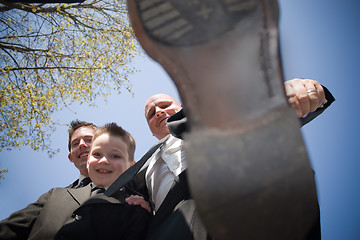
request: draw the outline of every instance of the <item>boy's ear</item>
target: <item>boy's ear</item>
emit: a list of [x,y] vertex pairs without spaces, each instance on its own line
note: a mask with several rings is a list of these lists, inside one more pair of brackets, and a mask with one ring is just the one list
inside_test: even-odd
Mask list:
[[134,159],[131,163],[131,167],[132,166],[136,163]]

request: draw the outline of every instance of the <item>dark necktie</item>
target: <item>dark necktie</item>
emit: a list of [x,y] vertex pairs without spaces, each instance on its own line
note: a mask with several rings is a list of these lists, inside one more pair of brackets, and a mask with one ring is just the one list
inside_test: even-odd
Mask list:
[[85,178],[74,188],[80,188],[85,186],[89,184],[91,181],[89,177]]
[[94,187],[91,191],[91,196],[93,196],[97,194],[104,193],[105,191],[106,190],[102,187]]

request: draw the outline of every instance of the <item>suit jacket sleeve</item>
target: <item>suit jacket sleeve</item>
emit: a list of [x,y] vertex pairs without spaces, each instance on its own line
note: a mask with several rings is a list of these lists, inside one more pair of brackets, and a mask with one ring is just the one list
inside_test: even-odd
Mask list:
[[[172,135],[176,136],[174,137],[182,138],[182,134],[191,130],[187,120],[186,114],[184,109],[182,109],[182,110],[173,115],[169,118],[168,117],[167,124],[169,129]],[[301,118],[299,119],[301,126],[303,126],[318,116],[328,108],[335,100],[335,99],[328,89],[326,87],[322,86],[324,89],[327,102],[323,107],[319,108],[314,112],[309,113],[306,118]]]
[[148,201],[149,200],[149,196],[146,184],[145,178],[146,168],[136,174],[132,180],[125,185],[125,186],[130,194],[136,195],[140,195],[144,197],[144,199]]
[[5,219],[0,222],[0,239],[4,240],[7,239],[27,239],[34,223],[35,222],[43,207],[50,195],[53,189],[50,190],[50,191],[40,196],[38,200],[34,203],[30,204],[25,208],[16,212],[12,213],[9,217]]

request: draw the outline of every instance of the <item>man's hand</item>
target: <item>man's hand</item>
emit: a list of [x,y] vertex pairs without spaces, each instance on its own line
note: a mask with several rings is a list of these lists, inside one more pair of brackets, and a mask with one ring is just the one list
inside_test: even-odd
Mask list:
[[132,195],[125,199],[125,201],[130,205],[139,205],[143,208],[149,212],[151,212],[151,210],[149,202],[145,201],[145,200],[142,196],[136,195]]
[[315,80],[307,79],[300,79],[296,78],[285,82],[285,88],[286,94],[288,98],[289,104],[293,107],[296,112],[297,117],[306,117],[309,112],[314,112],[318,108],[324,104],[325,100],[325,95],[323,87]]

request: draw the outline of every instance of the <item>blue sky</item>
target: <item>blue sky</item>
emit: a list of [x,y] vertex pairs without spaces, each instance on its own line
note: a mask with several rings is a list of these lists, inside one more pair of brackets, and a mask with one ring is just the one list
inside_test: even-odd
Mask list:
[[[319,117],[302,129],[312,165],[315,171],[321,212],[322,235],[324,240],[353,239],[360,239],[360,158],[358,137],[360,133],[358,112],[358,91],[360,87],[359,71],[360,67],[360,0],[343,0],[339,1],[327,0],[280,0],[281,14],[280,33],[285,76],[287,80],[296,77],[316,79],[328,88],[336,98],[335,103]],[[73,182],[78,176],[78,172],[67,158],[67,126],[59,126],[52,136],[53,147],[60,148],[60,153],[52,159],[48,159],[46,153],[32,151],[26,148],[19,150],[0,152],[0,166],[9,169],[4,180],[0,182],[0,219],[4,219],[11,213],[24,207],[53,187],[63,187]],[[176,89],[170,79],[160,66],[145,56],[139,56],[133,64],[141,71],[131,76],[133,87],[134,97],[125,91],[120,95],[110,97],[107,106],[100,101],[97,108],[76,105],[55,114],[53,118],[58,120],[64,125],[75,119],[90,121],[100,125],[113,121],[127,129],[137,141],[135,159],[139,159],[156,141],[148,129],[143,112],[144,102],[153,94],[163,92],[174,96],[179,99]]]

